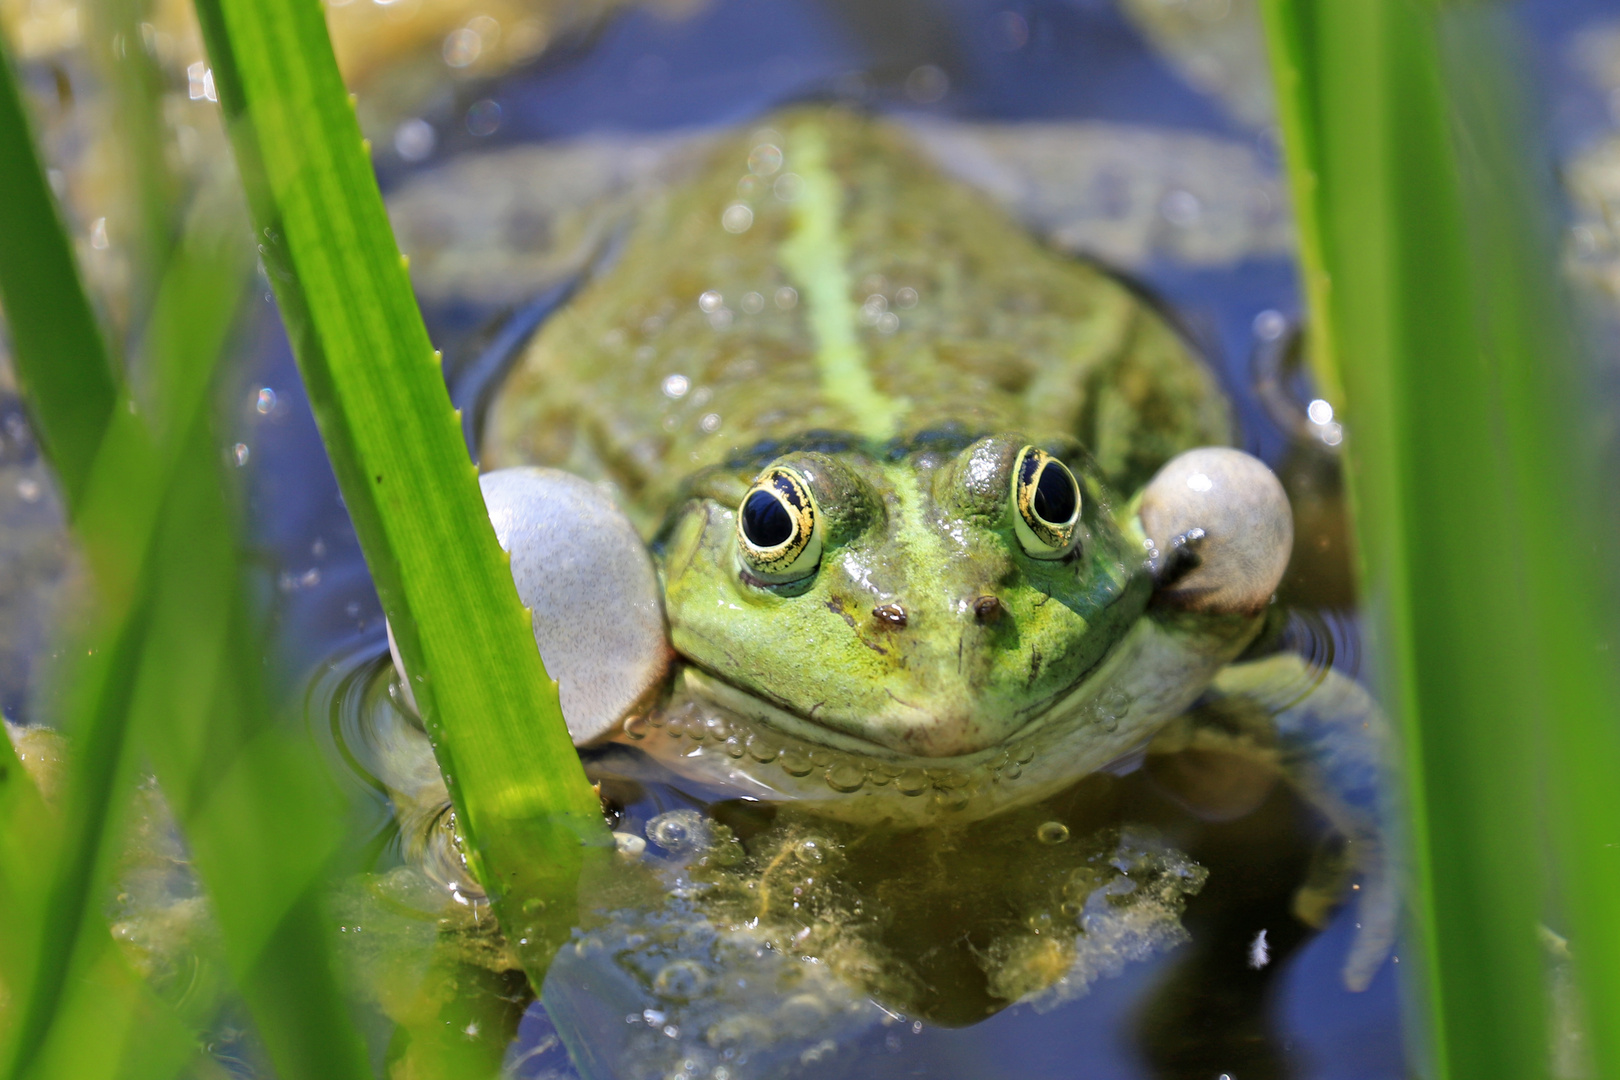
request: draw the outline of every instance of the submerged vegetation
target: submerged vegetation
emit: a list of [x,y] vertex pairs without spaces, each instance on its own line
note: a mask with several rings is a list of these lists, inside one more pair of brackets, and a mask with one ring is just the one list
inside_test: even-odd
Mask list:
[[[153,282],[128,320],[128,358],[83,285],[9,67],[0,82],[0,298],[33,431],[54,468],[91,579],[50,702],[67,742],[59,791],[41,791],[6,738],[0,752],[0,1078],[213,1075],[199,1038],[239,996],[279,1075],[355,1077],[375,1071],[338,974],[325,905],[333,875],[355,864],[344,807],[302,731],[279,722],[264,684],[265,633],[214,402],[257,247],[449,789],[472,863],[535,988],[577,919],[576,883],[611,846],[488,518],[317,4],[292,0],[197,0],[217,93],[242,179],[206,183],[182,216],[167,163],[140,143],[159,123],[148,74],[132,63],[118,84],[143,215],[138,246]],[[1263,0],[1311,317],[1308,350],[1320,386],[1347,421],[1362,577],[1386,698],[1405,732],[1414,951],[1405,967],[1429,1027],[1427,1075],[1523,1078],[1548,1072],[1550,953],[1540,923],[1569,935],[1580,1005],[1591,1076],[1620,1077],[1620,935],[1611,912],[1620,890],[1620,696],[1608,652],[1615,592],[1599,548],[1613,513],[1580,433],[1582,355],[1562,303],[1505,16],[1488,6],[1389,0]],[[121,871],[125,836],[169,816],[185,838],[226,964],[179,979],[137,963],[115,942],[104,901]],[[451,1051],[436,1060],[444,1070],[488,1075],[489,1061]],[[105,23],[135,31],[135,4],[106,0]],[[140,789],[144,772],[157,776],[161,803]]]

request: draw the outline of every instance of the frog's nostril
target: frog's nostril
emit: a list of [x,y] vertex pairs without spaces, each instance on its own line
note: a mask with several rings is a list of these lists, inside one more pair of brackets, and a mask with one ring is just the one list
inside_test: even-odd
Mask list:
[[993,595],[983,595],[973,601],[972,607],[975,619],[980,625],[991,625],[999,621],[1004,611],[1004,607],[999,598]]
[[883,623],[897,629],[903,628],[907,625],[908,617],[904,608],[898,604],[886,604],[874,608],[872,613],[874,617]]

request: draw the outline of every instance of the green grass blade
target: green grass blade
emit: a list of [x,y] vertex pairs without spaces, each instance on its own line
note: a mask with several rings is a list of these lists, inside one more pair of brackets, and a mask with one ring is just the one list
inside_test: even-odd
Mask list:
[[174,138],[162,115],[165,76],[152,48],[152,24],[156,19],[153,0],[89,0],[78,12],[91,25],[85,41],[105,86],[100,95],[107,107],[102,123],[108,128],[98,138],[103,153],[114,154],[121,183],[112,191],[117,201],[111,208],[112,243],[128,252],[134,270],[120,298],[137,318],[152,309],[153,291],[162,281],[173,246],[177,241],[182,219],[179,180],[169,163],[177,157]]
[[1314,64],[1316,37],[1315,6],[1295,0],[1262,0],[1260,7],[1276,88],[1278,124],[1286,150],[1284,165],[1296,210],[1295,221],[1299,237],[1300,278],[1309,317],[1306,327],[1308,361],[1320,393],[1338,408],[1343,404],[1343,388],[1337,359],[1328,257],[1323,236],[1324,193],[1320,139],[1320,101]]
[[572,923],[577,875],[588,850],[605,851],[609,837],[560,715],[554,684],[546,677],[504,555],[496,544],[452,407],[408,281],[318,7],[298,0],[199,0],[198,7],[221,101],[282,311],[327,450],[427,723],[479,875],[532,977],[538,975]]
[[[1542,191],[1531,181],[1532,148],[1505,15],[1489,5],[1436,6],[1402,0],[1264,0],[1298,214],[1312,319],[1325,315],[1343,387],[1364,593],[1390,705],[1402,721],[1409,797],[1414,919],[1436,1076],[1520,1079],[1547,1073],[1545,961],[1535,935],[1546,889],[1544,835],[1554,840],[1560,895],[1583,981],[1598,1076],[1620,1077],[1620,936],[1611,914],[1620,886],[1620,796],[1620,699],[1602,653],[1606,570],[1585,538],[1602,535],[1591,509],[1605,502],[1583,458],[1577,353],[1567,335]],[[1309,285],[1314,266],[1332,281],[1323,312]]]
[[30,132],[24,105],[4,44],[0,40],[0,236],[4,236],[4,252],[0,256],[0,293],[12,339],[15,368],[36,436],[51,459],[70,509],[80,502],[117,392],[112,370],[93,310],[82,284]]
[[[116,855],[135,760],[150,752],[196,854],[196,863],[227,933],[227,949],[271,1055],[286,1077],[358,1077],[369,1072],[363,1048],[349,1023],[330,959],[319,901],[343,816],[310,747],[288,749],[265,721],[263,694],[256,691],[261,652],[240,580],[234,524],[209,413],[214,372],[252,263],[244,229],[204,205],[159,287],[144,349],[151,400],[139,408],[125,397],[103,417],[104,431],[89,430],[78,398],[37,393],[30,403],[44,426],[73,436],[45,445],[50,454],[87,454],[95,462],[75,490],[76,526],[98,590],[94,644],[67,675],[66,715],[75,744],[60,839],[49,851],[5,821],[5,884],[20,900],[7,931],[28,939],[31,950],[7,950],[7,983],[16,995],[17,1019],[8,1034],[6,1072],[13,1077],[163,1075],[195,1050],[189,1033],[207,1014],[174,1015],[130,976],[113,947],[99,909]],[[18,363],[50,372],[65,387],[85,380],[91,349],[39,355],[50,339],[17,338]],[[7,244],[0,257],[11,269],[54,256],[82,301],[69,244],[53,217],[31,247]],[[89,1053],[82,1037],[99,1020],[104,1035],[125,1040],[122,1053]],[[28,325],[41,313],[27,306],[13,311],[13,322]],[[7,801],[26,802],[26,791],[13,787]]]
[[144,741],[218,916],[230,965],[280,1075],[291,1077],[361,1077],[370,1071],[338,985],[321,900],[343,839],[344,805],[300,731],[285,732],[273,725],[257,675],[265,645],[252,631],[233,529],[210,425],[197,428],[164,506],[152,575],[165,586],[152,604],[151,639],[162,644],[147,650],[130,721]]
[[[43,891],[37,888],[37,874],[56,848],[59,820],[49,812],[8,737],[0,737],[0,910],[8,926],[19,928],[37,925],[42,917]],[[39,946],[37,935],[13,932],[0,935],[0,992],[15,1002],[20,989],[32,980]],[[0,1055],[10,1043],[17,1009],[0,1011]]]

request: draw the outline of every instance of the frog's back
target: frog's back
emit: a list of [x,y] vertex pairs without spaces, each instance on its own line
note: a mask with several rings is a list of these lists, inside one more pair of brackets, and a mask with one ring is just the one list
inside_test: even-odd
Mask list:
[[877,441],[929,431],[1014,432],[1079,438],[1120,490],[1132,491],[1169,457],[1189,447],[1230,441],[1229,413],[1210,374],[1155,312],[1109,275],[1044,248],[978,193],[943,176],[889,123],[836,109],[802,109],[777,116],[770,132],[725,142],[696,176],[643,209],[612,263],[544,326],[496,401],[485,442],[485,465],[550,464],[617,483],[643,528],[662,518],[686,477],[765,441],[790,441],[809,431],[838,431]]

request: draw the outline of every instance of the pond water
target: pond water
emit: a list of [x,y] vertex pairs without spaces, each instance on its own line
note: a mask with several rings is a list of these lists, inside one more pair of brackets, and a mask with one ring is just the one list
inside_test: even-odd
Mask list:
[[[382,1030],[425,1005],[386,986],[432,967],[446,988],[428,1022],[454,1017],[517,1078],[800,1075],[806,1077],[1390,1078],[1410,1076],[1401,1024],[1398,945],[1364,990],[1347,990],[1342,973],[1359,929],[1353,903],[1309,926],[1294,914],[1295,896],[1334,839],[1325,816],[1283,783],[1228,815],[1193,814],[1165,765],[1106,772],[1006,816],[925,828],[859,829],[694,781],[648,747],[671,736],[668,716],[653,739],[621,738],[583,753],[637,870],[604,889],[600,912],[556,962],[543,1002],[529,1001],[472,889],[438,889],[458,872],[448,851],[407,852],[385,793],[399,794],[416,736],[393,698],[382,616],[271,303],[264,303],[242,387],[238,458],[248,475],[254,536],[273,572],[279,661],[337,775],[353,788],[372,834],[372,873],[340,894],[346,928],[373,934],[350,955]],[[629,4],[525,65],[481,79],[403,78],[361,108],[452,390],[473,427],[524,333],[566,302],[582,262],[526,258],[525,245],[562,250],[551,230],[592,194],[633,198],[692,131],[751,124],[785,103],[833,99],[904,118],[948,170],[988,190],[1056,248],[1103,262],[1133,282],[1208,360],[1235,407],[1242,445],[1276,469],[1294,502],[1296,549],[1262,653],[1299,653],[1310,671],[1364,676],[1331,414],[1316,406],[1292,348],[1299,312],[1288,221],[1248,5],[1236,0],[856,4],[842,0],[718,0],[650,9]],[[1568,41],[1602,14],[1601,4],[1526,5],[1536,60],[1549,78],[1554,149],[1567,155],[1610,125],[1591,86],[1568,77]],[[493,196],[550,167],[560,191]],[[603,186],[580,195],[562,191],[569,169]],[[718,979],[705,965],[719,940],[730,960]]]
[[[991,823],[880,836],[758,809],[684,779],[625,740],[585,755],[625,833],[649,842],[642,861],[677,896],[707,874],[746,892],[809,841],[834,852],[839,866],[801,901],[847,929],[850,903],[883,880],[890,926],[857,937],[862,963],[798,942],[842,980],[784,992],[766,987],[781,974],[752,969],[753,995],[665,1001],[654,987],[684,946],[666,943],[641,983],[614,980],[615,963],[590,963],[590,943],[615,956],[656,931],[609,921],[556,963],[544,1005],[527,1005],[505,1061],[514,1077],[576,1076],[563,1043],[598,1047],[583,1075],[801,1075],[810,1076],[1387,1077],[1406,1076],[1394,964],[1385,964],[1364,992],[1347,991],[1340,975],[1357,929],[1353,904],[1316,932],[1291,914],[1294,895],[1331,832],[1322,816],[1282,784],[1234,820],[1208,821],[1187,811],[1149,770],[1096,777],[1056,799]],[[443,169],[589,138],[620,140],[613,153],[665,146],[673,130],[748,122],[784,102],[833,96],[919,121],[961,124],[957,160],[1000,149],[1021,182],[1092,186],[1111,167],[1150,192],[1141,208],[1051,195],[1039,226],[1058,245],[1103,258],[1138,282],[1211,362],[1236,406],[1244,445],[1278,468],[1296,505],[1300,552],[1283,592],[1291,613],[1275,648],[1292,649],[1354,677],[1360,662],[1332,437],[1304,411],[1311,397],[1287,350],[1298,308],[1273,145],[1263,118],[1188,86],[1136,25],[1109,3],[958,7],[942,18],[904,4],[863,12],[853,5],[714,3],[685,18],[630,10],[566,56],[417,104],[436,135],[426,161],[379,153],[380,166],[458,403],[476,407],[501,367],[500,329],[519,307],[518,323],[561,300],[555,267],[533,268],[527,287],[484,288],[455,279],[456,226],[420,226],[446,199]],[[258,527],[283,559],[281,617],[291,667],[322,670],[309,704],[314,724],[332,718],[333,746],[360,783],[376,783],[366,708],[388,676],[379,612],[276,330],[268,325],[260,381],[277,399],[249,436]],[[1020,987],[1007,966],[984,962],[1010,923],[1067,918],[1056,903],[1007,896],[1004,880],[1064,881],[1079,869],[1152,863],[1175,882],[1152,917],[1105,931],[1105,911],[1077,949],[1040,962],[1069,970],[1063,988]],[[1071,152],[1079,163],[1053,182],[1028,163],[1042,148],[993,145],[991,123],[1041,122],[1047,154]],[[748,850],[735,867],[696,867],[708,849],[657,838],[701,827],[692,811],[720,824]],[[780,1040],[738,1063],[711,1034],[724,1017],[772,1026]],[[790,998],[822,1019],[796,1030],[778,1006]],[[1203,175],[1180,155],[1233,164],[1233,177]],[[1109,156],[1108,144],[1157,132],[1164,141]],[[690,928],[698,916],[657,907],[646,919]],[[1056,822],[1074,835],[1066,844],[1041,844],[1038,831]],[[929,877],[928,868],[949,856],[949,881]],[[1080,905],[1107,880],[1087,878]]]

